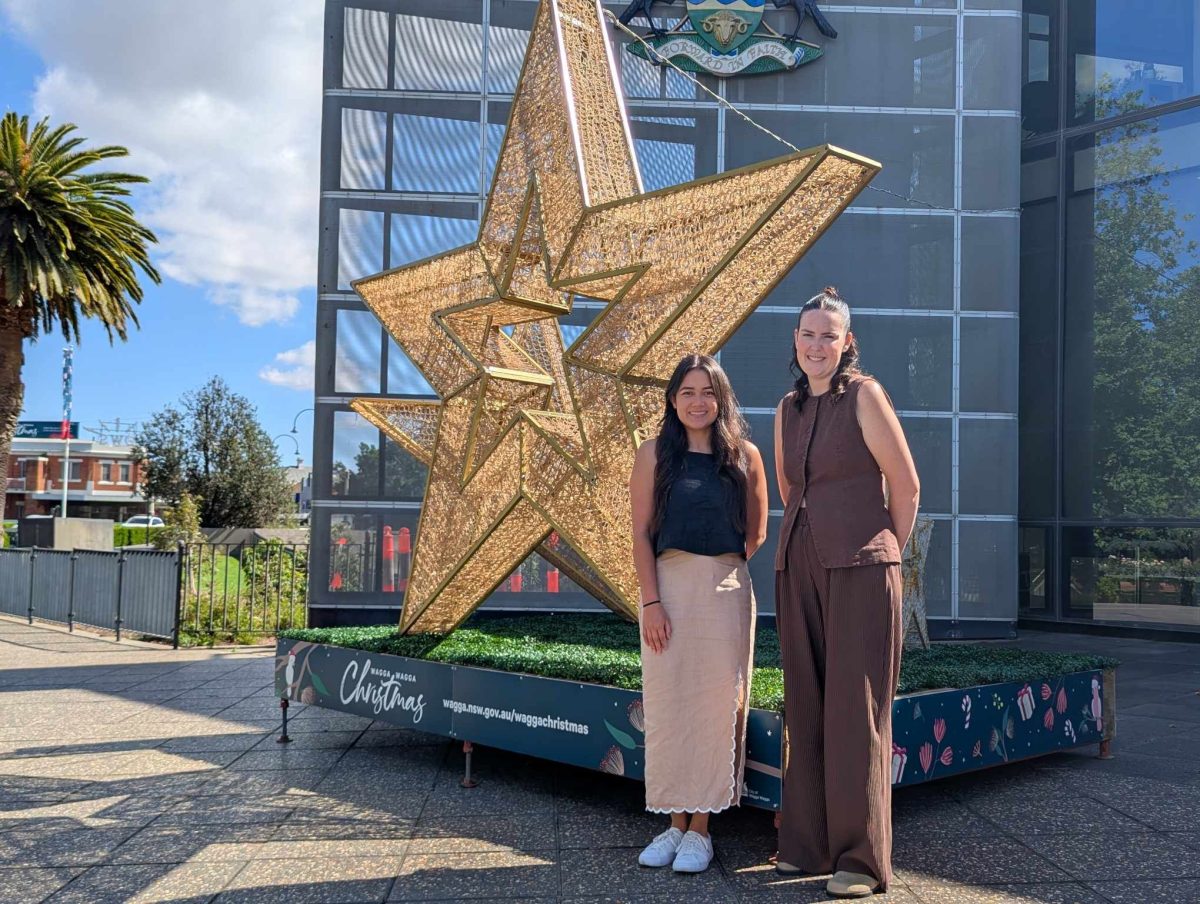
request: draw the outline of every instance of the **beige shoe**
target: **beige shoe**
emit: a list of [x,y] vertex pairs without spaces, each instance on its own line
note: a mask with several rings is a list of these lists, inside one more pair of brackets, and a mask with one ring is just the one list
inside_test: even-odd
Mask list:
[[802,868],[786,862],[777,860],[775,864],[775,869],[778,874],[783,875],[804,875],[805,871]]
[[872,896],[879,888],[880,883],[872,876],[844,871],[837,871],[828,882],[826,888],[827,894],[836,898],[863,898]]

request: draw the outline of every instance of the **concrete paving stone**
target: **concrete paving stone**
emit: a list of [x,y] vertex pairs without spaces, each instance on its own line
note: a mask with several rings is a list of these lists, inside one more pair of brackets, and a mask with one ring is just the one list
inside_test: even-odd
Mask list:
[[81,825],[92,827],[143,826],[153,821],[186,798],[172,795],[143,794],[138,796],[126,794],[105,794],[102,788],[94,792],[80,792],[59,803],[47,806],[40,811],[41,818],[68,818],[78,820]]
[[1200,880],[1190,879],[1188,880],[1157,880],[1121,882],[1090,883],[1090,887],[1102,895],[1105,899],[1113,904],[1196,904],[1200,899]]
[[135,795],[148,794],[186,796],[199,793],[215,778],[225,773],[221,769],[202,768],[195,771],[174,773],[168,775],[118,774],[107,776],[102,780],[90,784],[76,793],[94,796],[120,794]]
[[425,855],[410,855],[405,858],[387,900],[431,900],[448,899],[456,901],[484,898],[505,898],[519,895],[536,897],[557,895],[559,891],[559,868],[553,851],[542,852],[468,853]]
[[82,868],[0,868],[0,904],[26,904],[43,900],[73,879],[82,872]]
[[341,863],[345,859],[378,858],[389,858],[398,864],[410,847],[407,828],[399,834],[406,837],[397,837],[326,839],[290,839],[282,841],[271,841],[258,846],[252,859],[268,859],[309,860]]
[[71,828],[39,826],[35,824],[6,830],[0,846],[0,866],[42,866],[57,867],[94,865],[106,859],[111,852],[135,833],[137,828]]
[[[1121,719],[1122,715],[1155,717],[1172,721],[1184,721],[1194,723],[1200,723],[1200,697],[1192,694],[1175,703],[1166,703],[1150,702],[1118,710],[1118,732],[1120,731]],[[1120,699],[1120,689],[1117,695]]]
[[[614,847],[643,847],[658,834],[665,830],[668,823],[662,815],[642,812],[632,812],[622,816],[607,814],[572,814],[569,802],[557,814],[559,849]],[[719,833],[721,829],[714,826],[714,832]]]
[[230,761],[229,769],[233,771],[277,770],[282,769],[315,769],[328,768],[334,765],[342,755],[342,750],[311,749],[303,747],[293,748],[285,744],[279,744],[274,749],[258,748],[242,753]]
[[[893,847],[893,869],[898,879],[911,886],[937,881],[950,881],[975,884],[997,884],[1009,882],[1028,882],[1032,883],[1070,881],[1071,876],[1018,841],[1007,837],[973,838],[934,837],[930,838],[896,838]],[[1060,836],[1041,836],[1047,838],[1055,838]]]
[[435,786],[429,793],[426,804],[427,812],[449,816],[480,815],[503,815],[519,812],[529,813],[538,812],[553,813],[555,809],[555,799],[551,793],[534,791],[523,792],[519,789],[501,784],[494,780],[481,782],[476,788],[466,789],[456,784],[443,783]]
[[680,900],[688,899],[692,894],[711,894],[723,892],[733,898],[733,888],[720,869],[711,868],[700,874],[680,874],[668,869],[648,869],[637,864],[640,846],[631,848],[614,848],[562,851],[559,858],[562,895],[579,897],[594,894],[620,895],[651,894],[673,894]]
[[294,811],[295,806],[287,801],[284,795],[265,800],[250,798],[198,797],[185,799],[162,814],[153,824],[157,827],[171,825],[183,825],[269,823],[280,823]]
[[1189,831],[1197,826],[1197,815],[1200,811],[1200,795],[1196,791],[1177,788],[1174,793],[1140,791],[1135,787],[1124,791],[1108,790],[1097,792],[1094,796],[1103,803],[1152,829],[1163,831]]
[[[822,893],[828,876],[819,877],[807,876],[784,876],[776,872],[774,864],[770,859],[776,849],[723,843],[714,833],[715,860],[732,886],[740,892],[775,890],[803,895],[811,888],[819,888]],[[638,851],[634,850],[633,855],[636,859]]]
[[1183,731],[1152,738],[1143,738],[1129,744],[1119,750],[1118,755],[1126,751],[1147,756],[1164,757],[1194,762],[1200,754],[1200,727],[1194,726]]
[[502,852],[515,849],[527,851],[552,850],[558,847],[554,814],[547,813],[508,817],[500,816],[447,817],[434,814],[424,816],[416,823],[409,851],[413,854],[428,854],[474,852]]
[[[289,750],[308,749],[345,749],[351,747],[361,732],[357,731],[321,731],[297,733],[287,746]],[[280,747],[277,740],[277,736],[273,734],[265,734],[255,745],[256,749],[276,750]]]
[[[980,828],[990,825],[1015,835],[1060,833],[1123,832],[1137,832],[1146,829],[1143,824],[1098,801],[1081,800],[1077,794],[1059,794],[1052,797],[1032,795],[1019,799],[984,797],[970,802],[965,808],[978,815],[977,823]],[[894,821],[894,828],[899,833],[899,825]],[[985,829],[978,834],[989,834]]]
[[402,865],[399,857],[354,857],[337,860],[335,870],[329,861],[293,859],[252,861],[236,876],[218,899],[221,904],[256,904],[260,902],[287,902],[291,904],[354,904],[365,901],[383,901]]
[[146,751],[138,750],[113,753],[73,754],[45,757],[35,761],[25,759],[6,762],[3,769],[9,774],[43,778],[94,779],[98,775],[117,774],[166,775],[218,767],[233,762],[240,754],[236,751],[208,751],[201,760],[180,754],[156,750]]
[[[942,883],[935,885],[917,885],[912,887],[912,892],[922,904],[1105,904],[1106,898],[1081,884],[1066,882],[1059,883],[988,885],[965,885],[957,883]],[[1150,904],[1148,899],[1142,904]]]
[[163,742],[162,749],[169,751],[191,752],[198,751],[227,750],[246,751],[256,746],[267,736],[259,733],[242,733],[238,734],[220,734],[178,737]]
[[411,838],[416,825],[415,819],[376,823],[365,821],[330,821],[290,819],[276,829],[272,840],[277,842],[341,840],[399,840]]
[[928,835],[987,836],[996,834],[1000,830],[992,813],[1019,811],[1019,805],[1005,801],[1001,804],[993,801],[988,809],[980,809],[968,805],[959,800],[945,800],[934,804],[924,801],[912,803],[894,798],[892,821],[894,835],[898,837],[919,837]]
[[319,791],[306,795],[287,795],[294,800],[293,819],[306,820],[362,820],[382,822],[405,821],[414,821],[419,818],[426,805],[426,795],[421,792],[379,795],[368,788],[356,792],[344,791],[333,794],[325,794]]
[[145,827],[113,851],[107,859],[108,864],[137,864],[178,863],[208,861],[229,861],[242,862],[252,859],[258,847],[274,835],[274,824],[248,825],[223,825],[217,824],[198,827],[177,826]]
[[1200,819],[1198,819],[1196,827],[1197,831],[1192,832],[1168,833],[1167,837],[1174,841],[1196,850],[1200,850]]
[[198,904],[209,900],[224,888],[233,877],[244,867],[244,863],[214,861],[176,864],[135,864],[93,867],[80,875],[47,900],[56,904],[157,904],[164,902],[175,904]]
[[1089,833],[1078,835],[1050,835],[1024,839],[1028,846],[1078,879],[1094,881],[1151,878],[1200,878],[1200,853],[1174,840],[1168,835],[1143,832],[1135,834]]
[[345,791],[355,793],[365,789],[372,789],[381,794],[427,793],[432,790],[438,775],[436,767],[426,766],[413,766],[391,770],[344,767],[340,760],[328,773],[318,788],[321,792],[335,795]]
[[277,795],[300,791],[314,791],[328,773],[326,769],[306,770],[266,770],[247,772],[234,772],[223,770],[197,792],[204,795],[231,794],[249,797]]
[[450,742],[440,736],[410,730],[389,728],[380,729],[376,727],[384,723],[372,723],[371,727],[355,741],[355,748],[418,747],[441,747],[448,746]]

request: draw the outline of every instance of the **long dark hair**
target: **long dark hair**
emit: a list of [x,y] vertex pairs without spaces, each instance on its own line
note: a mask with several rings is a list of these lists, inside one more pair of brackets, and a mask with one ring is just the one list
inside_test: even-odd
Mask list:
[[651,533],[656,536],[661,528],[670,491],[675,481],[682,472],[689,443],[686,431],[672,403],[684,379],[693,370],[702,370],[708,375],[715,394],[717,405],[717,417],[711,427],[711,444],[719,475],[726,487],[734,526],[739,532],[745,532],[747,483],[746,477],[747,457],[744,445],[748,427],[738,408],[738,404],[728,377],[717,361],[709,355],[692,354],[684,357],[676,367],[665,390],[665,407],[656,444],[656,462],[654,484],[654,513]]
[[[796,329],[800,329],[800,321],[805,313],[814,310],[824,310],[839,314],[848,335],[851,325],[851,310],[834,286],[826,286],[822,291],[808,300],[801,308],[797,320]],[[853,375],[863,374],[859,362],[859,348],[857,339],[852,339],[843,351],[831,383],[830,391],[832,400],[837,401],[845,392]],[[789,367],[795,378],[794,387],[795,393],[794,404],[798,410],[810,393],[808,378],[797,360],[794,339]]]

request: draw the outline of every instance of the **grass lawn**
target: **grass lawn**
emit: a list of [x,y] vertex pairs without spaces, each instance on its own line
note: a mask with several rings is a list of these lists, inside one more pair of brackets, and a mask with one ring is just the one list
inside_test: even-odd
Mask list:
[[[398,635],[394,625],[346,628],[294,629],[279,632],[280,637],[437,661],[638,689],[642,687],[638,627],[610,614],[547,614],[512,618],[475,617],[450,635]],[[1061,674],[1116,666],[1118,661],[1103,656],[1049,653],[1001,648],[983,644],[936,644],[929,650],[907,651],[903,657],[899,693],[1015,681],[1030,681]],[[777,633],[772,629],[760,629],[757,634],[751,704],[762,709],[782,711],[783,689]]]

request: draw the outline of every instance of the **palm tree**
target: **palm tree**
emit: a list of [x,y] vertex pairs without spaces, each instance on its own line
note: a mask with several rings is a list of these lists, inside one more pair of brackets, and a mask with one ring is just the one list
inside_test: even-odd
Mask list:
[[153,233],[135,219],[132,207],[124,200],[130,193],[128,186],[149,181],[142,177],[123,173],[85,171],[99,161],[128,155],[124,147],[81,148],[85,139],[75,136],[73,123],[51,128],[46,118],[30,128],[29,119],[9,112],[0,119],[0,500],[5,492],[11,443],[23,403],[23,343],[58,327],[68,342],[78,342],[80,317],[101,321],[112,343],[114,336],[126,340],[128,323],[138,324],[133,305],[143,300],[137,270],[157,284],[161,279],[149,260],[148,245],[157,241]]

